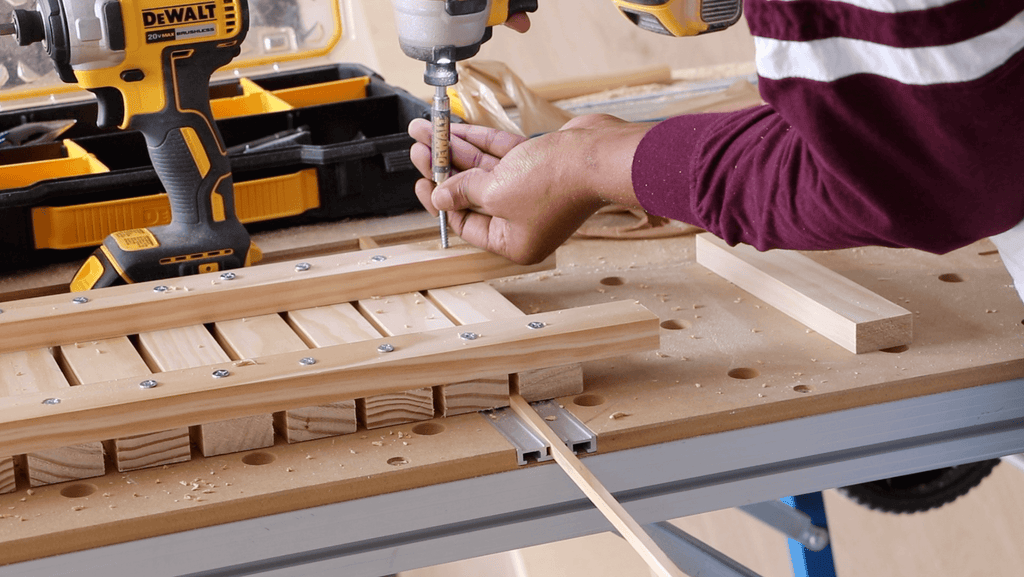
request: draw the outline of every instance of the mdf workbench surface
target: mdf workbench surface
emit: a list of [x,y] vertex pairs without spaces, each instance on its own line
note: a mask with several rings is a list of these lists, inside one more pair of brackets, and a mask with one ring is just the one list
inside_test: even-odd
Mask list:
[[[791,455],[773,455],[764,462],[781,463],[841,445],[855,452],[838,459],[851,462],[870,453],[882,418],[866,411],[953,394],[965,399],[994,397],[979,408],[960,403],[971,426],[988,418],[1003,438],[975,454],[968,447],[934,463],[914,462],[821,475],[792,491],[815,489],[814,482],[853,482],[1024,450],[1024,435],[1006,424],[1024,420],[997,410],[1024,411],[1019,384],[1024,376],[1024,310],[993,247],[985,241],[941,257],[913,251],[870,248],[808,254],[812,258],[914,313],[914,341],[908,348],[855,355],[826,340],[695,263],[693,236],[651,240],[574,240],[559,250],[557,270],[492,281],[492,285],[527,313],[635,298],[662,319],[661,350],[584,364],[585,394],[559,400],[599,436],[595,470],[620,470],[683,443],[707,453],[701,442],[715,440],[714,451],[738,455],[757,450],[754,435],[791,426],[808,440]],[[396,551],[422,559],[422,565],[540,542],[548,535],[571,535],[604,530],[578,505],[533,516],[572,516],[572,529],[541,531],[527,537],[515,532],[514,511],[530,504],[527,488],[553,503],[575,503],[551,465],[517,468],[514,449],[478,413],[250,452],[52,486],[0,495],[0,563],[17,562],[123,542],[154,543],[170,573],[207,570],[211,562],[242,567],[266,557],[291,558],[304,548],[326,552],[336,562],[350,554],[330,544],[347,542],[353,556],[368,555],[376,561],[363,563],[368,576],[383,567],[396,571],[418,565]],[[238,532],[263,519],[284,519],[267,527],[288,527],[286,516],[346,507],[355,525],[320,535],[323,541],[257,548]],[[259,240],[264,249],[366,234],[365,227],[375,230],[432,223],[424,214],[391,219],[271,235]],[[219,526],[250,546],[203,555],[164,552],[159,535],[200,535]],[[715,478],[708,468],[702,485],[717,497],[686,505],[684,514],[738,504],[739,476]],[[902,439],[942,434],[947,420],[913,406],[893,416],[921,414],[916,433],[900,433]],[[748,481],[762,480],[764,495],[744,488],[746,503],[785,495],[766,466]],[[17,572],[80,566],[73,555],[7,567]],[[459,522],[434,509],[459,502],[475,512]],[[32,274],[5,281],[5,292],[33,283]],[[436,540],[437,553],[427,553],[408,544]],[[610,489],[625,491],[634,485],[610,479]],[[690,468],[699,475],[702,463],[721,457],[700,457]],[[486,474],[491,480],[475,493],[472,484]],[[388,564],[378,559],[392,545],[395,549]],[[359,518],[360,503],[374,512]],[[860,415],[866,415],[861,433],[855,433]],[[405,521],[388,522],[405,509]],[[472,518],[479,522],[444,531]],[[465,545],[455,553],[447,540]],[[489,531],[507,539],[495,544]],[[446,497],[447,486],[463,494]],[[522,489],[495,496],[508,486]],[[475,504],[489,493],[490,505]],[[579,528],[588,519],[593,529]]]

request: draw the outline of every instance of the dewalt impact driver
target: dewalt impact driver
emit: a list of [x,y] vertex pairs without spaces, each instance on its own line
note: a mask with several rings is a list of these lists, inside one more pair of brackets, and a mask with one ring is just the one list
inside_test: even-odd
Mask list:
[[243,267],[258,258],[258,252],[235,215],[231,167],[209,107],[209,83],[212,73],[236,57],[248,29],[248,7],[245,0],[38,0],[34,10],[15,10],[11,24],[0,25],[0,34],[13,34],[21,46],[42,41],[62,81],[76,84],[94,93],[99,103],[98,126],[138,130],[145,136],[153,166],[169,197],[171,224],[119,231],[111,234],[79,270],[70,286],[73,291]]

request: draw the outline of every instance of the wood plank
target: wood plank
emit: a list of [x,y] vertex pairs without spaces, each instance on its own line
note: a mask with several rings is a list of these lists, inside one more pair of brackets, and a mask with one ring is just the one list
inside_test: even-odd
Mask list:
[[778,251],[760,252],[747,245],[731,247],[707,232],[697,236],[697,262],[853,353],[863,353],[909,344],[912,340],[912,313],[796,252]]
[[[360,301],[358,305],[365,316],[387,335],[400,335],[456,326],[425,296],[418,292]],[[447,416],[506,406],[509,392],[509,380],[507,375],[493,375],[466,382],[444,384],[437,388],[435,397],[438,415]],[[386,405],[377,407],[378,411],[386,410]],[[371,407],[367,399],[367,415]],[[426,416],[425,410],[422,418],[430,418],[434,415]]]
[[16,482],[14,462],[13,457],[8,457],[4,458],[0,458],[0,494],[12,492],[16,489]]
[[[136,377],[141,381],[153,373],[126,336],[110,339],[60,346],[60,361],[67,375],[82,385],[119,378]],[[122,472],[186,461],[191,457],[190,439],[187,426],[170,430],[115,439],[106,444],[107,451],[111,455],[118,470]]]
[[[255,358],[280,353],[308,350],[307,344],[280,315],[274,314],[219,322],[214,325],[214,335],[233,359]],[[350,401],[278,412],[273,414],[274,428],[288,443],[292,443],[352,432],[356,430],[354,415],[348,412],[350,404],[354,412],[354,404]]]
[[[57,363],[51,349],[35,349],[0,355],[0,399],[28,395],[35,397],[33,402],[45,408],[59,407],[60,404],[43,404],[43,400],[49,398],[64,400],[72,388]],[[100,437],[93,437],[83,442],[73,441],[66,445],[58,440],[48,447],[34,451],[0,451],[0,454],[13,455],[27,453],[25,460],[30,486],[34,487],[67,481],[89,478],[103,475],[105,471],[102,443],[92,440]]]
[[[285,314],[285,319],[309,346],[318,348],[379,338],[380,333],[347,302],[335,305],[290,311]],[[309,436],[315,438],[351,433],[357,431],[357,400],[345,400],[315,407],[285,412],[289,415],[286,425],[293,435]]]
[[[258,363],[227,362],[157,374],[158,387],[141,391],[133,378],[68,389],[66,402],[51,406],[40,404],[44,394],[24,394],[0,399],[0,454],[14,455],[97,438],[113,438],[205,422],[309,406],[341,399],[353,399],[499,374],[619,356],[659,348],[659,319],[638,303],[624,301],[535,314],[516,321],[497,321],[327,347],[317,351],[318,363],[303,367],[298,361],[309,352],[288,353],[261,358]],[[473,341],[462,341],[457,333],[469,329],[483,336]],[[218,368],[231,372],[227,378],[213,379],[210,372]],[[543,331],[526,328],[528,322],[545,323]],[[377,347],[387,341],[395,349],[383,354]]]
[[549,444],[555,461],[644,560],[656,576],[667,577],[686,577],[644,530],[615,499],[599,480],[561,440],[545,421],[528,403],[521,395],[511,395],[510,404],[513,411]]
[[[205,327],[201,325],[191,326],[139,334],[139,348],[149,366],[162,372],[176,371],[232,361],[229,355],[224,351]],[[218,420],[215,406],[206,418],[194,418],[190,415],[182,415],[183,419],[177,422],[177,426],[200,424],[191,429],[192,437],[201,453],[207,457],[272,446],[274,441],[272,416],[270,411],[237,416]],[[195,377],[197,386],[215,381],[211,370]],[[155,379],[162,383],[164,376],[158,374]]]
[[[425,293],[448,317],[453,319],[459,324],[468,324],[492,320],[521,318],[526,315],[488,283],[474,283],[468,285],[430,290]],[[578,363],[523,372],[511,376],[512,391],[521,395],[529,402],[579,394],[584,391],[582,365]]]
[[[307,259],[308,271],[298,271],[293,262],[271,264],[233,271],[233,281],[222,280],[217,272],[89,291],[88,302],[75,304],[69,295],[54,295],[4,303],[0,317],[0,353],[119,336],[325,305],[377,296],[384,289],[398,293],[479,281],[554,268],[554,258],[533,266],[519,266],[505,259],[465,245],[441,249],[437,240],[418,244],[393,246]],[[155,291],[156,286],[166,286],[169,290]]]

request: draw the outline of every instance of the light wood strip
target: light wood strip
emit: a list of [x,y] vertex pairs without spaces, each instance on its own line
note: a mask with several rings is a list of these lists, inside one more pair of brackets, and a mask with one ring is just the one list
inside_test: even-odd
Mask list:
[[[60,358],[68,376],[73,378],[79,386],[118,378],[137,377],[140,382],[152,374],[150,369],[126,336],[110,339],[60,346]],[[106,444],[106,448],[111,455],[118,470],[122,472],[186,461],[190,459],[191,453],[188,427],[182,427],[171,430],[133,436],[113,440]]]
[[[0,454],[13,455],[94,439],[115,438],[187,425],[303,407],[344,399],[353,399],[505,373],[613,357],[659,348],[659,319],[638,303],[620,301],[537,314],[513,321],[495,321],[456,328],[382,338],[318,349],[316,365],[302,366],[298,361],[309,352],[287,353],[259,359],[257,363],[222,362],[214,365],[172,371],[155,375],[160,386],[142,391],[134,378],[67,389],[65,402],[54,406],[41,405],[42,394],[24,394],[0,399]],[[462,341],[457,333],[469,329],[483,336],[475,341]],[[211,371],[220,367],[232,373],[226,378],[212,379]],[[544,322],[543,330],[526,329],[525,322]],[[379,352],[378,346],[386,341],[395,347],[391,353]]]
[[909,344],[912,340],[912,313],[796,252],[780,250],[761,252],[747,245],[731,247],[709,233],[696,236],[697,262],[851,352],[862,353]]
[[[474,283],[467,285],[431,290],[426,292],[427,296],[442,310],[459,324],[468,324],[492,320],[521,318],[526,315],[488,283]],[[512,391],[518,393],[531,402],[578,394],[584,391],[582,365],[578,363],[571,364],[518,373],[511,376]]]
[[[185,327],[139,334],[140,350],[150,367],[162,372],[174,371],[228,362],[230,358],[203,325]],[[185,414],[183,419],[178,421],[177,426],[201,424],[192,428],[192,436],[201,453],[207,457],[272,446],[274,442],[272,412],[242,415],[219,420],[214,412],[206,418],[195,417]],[[198,370],[195,378],[195,385],[200,387],[218,380],[212,377],[212,369],[206,371]],[[164,377],[158,374],[155,380],[162,381]],[[157,392],[157,388],[146,392]]]
[[[236,270],[234,280],[222,280],[219,274],[213,273],[108,288],[89,292],[86,303],[74,304],[69,295],[47,296],[4,303],[0,317],[0,353],[107,338],[357,300],[389,292],[398,293],[467,283],[549,269],[555,265],[553,257],[538,265],[518,266],[500,257],[463,245],[440,250],[437,240],[418,244],[393,246],[307,259],[310,270],[297,271],[293,261]],[[153,289],[164,285],[169,289],[158,293]]]
[[[235,359],[254,358],[281,353],[308,350],[307,344],[280,315],[273,314],[219,322],[214,325],[214,333],[227,352]],[[274,428],[288,443],[293,443],[356,431],[354,414],[349,415],[348,406],[354,407],[352,401],[277,412],[273,414]]]
[[615,499],[599,480],[566,446],[539,414],[535,411],[521,395],[511,395],[510,404],[513,411],[550,445],[552,455],[557,463],[623,537],[644,560],[655,575],[662,577],[686,577],[644,530]]
[[[58,408],[60,404],[44,405],[43,400],[47,398],[59,399],[62,404],[72,389],[50,349],[35,349],[26,351],[0,355],[0,401],[26,395],[34,397],[33,403],[45,409]],[[99,476],[105,473],[102,443],[91,441],[99,436],[83,442],[77,440],[67,444],[56,442],[40,450],[14,451],[9,452],[0,450],[0,454],[13,455],[25,453],[29,483],[32,487]]]

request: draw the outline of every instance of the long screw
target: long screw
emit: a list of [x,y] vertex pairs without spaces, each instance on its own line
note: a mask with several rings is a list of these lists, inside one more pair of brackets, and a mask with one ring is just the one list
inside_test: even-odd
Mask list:
[[[436,86],[435,94],[431,109],[432,131],[432,170],[435,183],[439,186],[449,177],[451,169],[450,132],[450,103],[445,86]],[[445,211],[439,211],[439,223],[442,248],[449,248],[447,215]]]

